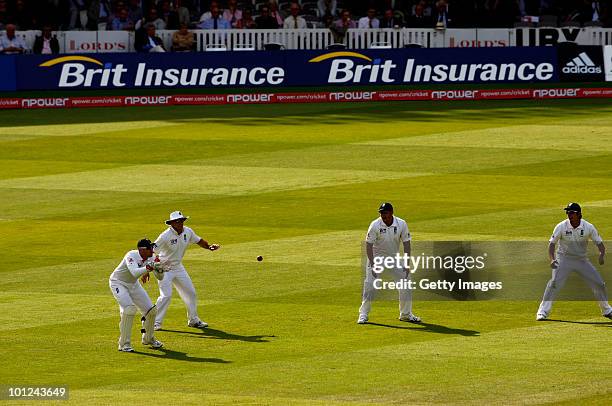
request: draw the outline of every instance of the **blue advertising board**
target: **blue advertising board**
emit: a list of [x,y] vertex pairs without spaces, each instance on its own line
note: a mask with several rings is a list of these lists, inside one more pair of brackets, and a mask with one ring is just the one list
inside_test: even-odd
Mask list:
[[15,56],[11,55],[0,56],[0,91],[15,91],[16,89],[15,61]]
[[264,87],[379,85],[398,85],[411,84],[557,82],[559,78],[556,49],[551,47],[515,48],[427,49],[378,49],[335,51],[281,51],[123,54],[103,53],[98,54],[53,56],[25,55],[16,58],[16,89],[22,90],[118,89]]

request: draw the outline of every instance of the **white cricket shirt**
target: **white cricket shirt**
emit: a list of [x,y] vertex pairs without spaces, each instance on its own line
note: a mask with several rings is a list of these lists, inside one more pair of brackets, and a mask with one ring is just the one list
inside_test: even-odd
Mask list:
[[142,259],[138,250],[131,250],[126,254],[121,262],[113,272],[110,277],[111,280],[118,280],[127,283],[133,284],[137,282],[139,277],[147,272],[146,265],[153,263],[154,256],[146,260]]
[[392,224],[388,227],[380,217],[375,220],[370,224],[366,237],[366,242],[373,244],[373,252],[375,257],[380,256],[394,256],[400,252],[400,243],[410,241],[411,237],[407,224],[403,219],[394,216]]
[[601,243],[602,239],[597,230],[591,223],[581,219],[579,226],[575,228],[571,226],[569,218],[558,224],[554,229],[553,233],[549,241],[551,243],[559,243],[557,249],[557,255],[562,256],[585,258],[587,257],[587,249],[588,239],[591,238],[595,244]]
[[156,240],[155,252],[158,253],[161,261],[166,263],[170,268],[172,270],[180,269],[182,266],[182,261],[185,251],[189,244],[197,244],[201,239],[191,228],[184,226],[183,231],[180,235],[171,227],[162,232]]

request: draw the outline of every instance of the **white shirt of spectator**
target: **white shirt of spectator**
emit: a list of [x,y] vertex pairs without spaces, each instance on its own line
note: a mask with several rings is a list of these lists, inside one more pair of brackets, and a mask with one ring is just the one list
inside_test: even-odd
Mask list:
[[380,22],[377,18],[373,18],[371,21],[371,27],[370,26],[370,19],[366,16],[367,17],[363,17],[358,20],[358,28],[375,28],[379,28],[380,24]]
[[116,280],[130,284],[135,284],[140,276],[147,272],[146,266],[153,263],[153,257],[146,260],[142,259],[138,250],[131,250],[126,254],[121,262],[113,272],[110,277],[111,280]]
[[149,44],[152,48],[157,46],[157,45],[153,37],[148,36],[148,40]]
[[[23,39],[17,35],[15,35],[13,39],[8,40],[10,39],[5,35],[1,37],[0,38],[0,52],[7,48],[9,48],[14,47],[23,49],[25,52],[27,49],[27,47]],[[7,54],[17,53],[19,52],[7,52]]]
[[52,52],[50,44],[50,39],[44,38],[43,39],[43,47],[41,53],[42,54],[52,54]]
[[182,261],[185,252],[189,244],[197,244],[201,239],[191,228],[184,226],[183,231],[180,235],[171,227],[161,233],[155,242],[156,246],[154,251],[159,254],[160,260],[170,267],[173,270],[179,270],[183,268]]
[[406,222],[402,219],[395,216],[394,215],[392,224],[388,227],[381,218],[372,221],[367,232],[366,238],[366,242],[373,244],[373,251],[374,257],[389,256],[394,256],[400,252],[400,243],[406,242],[411,240],[411,236]]
[[558,224],[554,229],[553,233],[549,241],[551,243],[559,243],[557,249],[557,255],[579,258],[587,258],[587,246],[589,237],[596,244],[600,244],[602,239],[597,230],[592,224],[582,219],[578,227],[573,228],[568,218]]
[[208,11],[204,13],[200,16],[199,22],[202,22],[211,18],[212,18],[212,13],[209,11]]
[[303,29],[307,28],[307,23],[305,19],[303,17],[299,16],[295,17],[291,15],[284,20],[283,28],[286,29]]

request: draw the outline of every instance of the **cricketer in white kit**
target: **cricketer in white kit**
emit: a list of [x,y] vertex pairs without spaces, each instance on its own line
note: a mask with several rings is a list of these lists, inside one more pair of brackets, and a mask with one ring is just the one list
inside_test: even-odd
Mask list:
[[170,270],[165,275],[164,279],[158,280],[160,295],[156,302],[157,312],[154,330],[160,330],[170,303],[174,286],[185,304],[187,309],[188,327],[203,328],[209,326],[199,318],[197,311],[197,298],[193,283],[182,262],[187,247],[191,244],[196,244],[205,249],[215,251],[221,247],[217,244],[210,244],[201,238],[190,228],[183,224],[189,217],[184,216],[180,211],[173,211],[165,222],[169,227],[159,235],[155,242],[155,252],[159,255],[161,262]]
[[154,322],[156,314],[156,308],[138,280],[142,276],[152,271],[157,279],[163,279],[163,266],[153,258],[153,243],[147,239],[142,239],[137,244],[137,250],[132,250],[127,253],[119,265],[110,276],[109,285],[112,293],[119,304],[120,310],[120,335],[118,343],[118,351],[129,352],[134,352],[131,343],[131,333],[133,322],[137,308],[142,315],[142,345],[149,345],[154,348],[160,348],[164,345],[154,337]]
[[[359,312],[358,324],[364,324],[368,322],[368,317],[375,292],[374,281],[381,276],[373,271],[374,257],[394,257],[400,253],[400,241],[403,245],[404,253],[409,256],[411,252],[411,236],[406,222],[402,219],[393,215],[393,207],[391,203],[383,203],[379,208],[380,218],[371,222],[366,237],[366,251],[368,260],[363,289],[362,303]],[[421,322],[420,318],[412,313],[412,291],[406,287],[399,290],[399,307],[400,313],[399,320],[408,322],[417,323]],[[408,269],[394,267],[390,269],[396,282],[410,278],[410,273]]]
[[[605,282],[599,273],[587,258],[587,249],[588,239],[592,240],[599,249],[599,256],[598,261],[600,265],[604,265],[605,248],[603,241],[596,228],[590,223],[582,219],[581,206],[577,203],[569,203],[565,209],[568,219],[561,222],[556,226],[549,241],[549,257],[551,262],[552,276],[546,287],[543,299],[540,305],[535,320],[542,321],[548,318],[556,295],[563,286],[571,272],[577,272],[586,282],[590,286],[599,305],[603,316],[612,319],[612,308],[608,302]],[[555,246],[558,242],[558,247],[555,254]]]

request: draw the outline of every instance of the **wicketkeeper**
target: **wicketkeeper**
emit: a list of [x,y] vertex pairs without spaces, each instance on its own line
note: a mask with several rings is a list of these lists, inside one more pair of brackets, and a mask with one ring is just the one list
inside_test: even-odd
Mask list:
[[154,337],[154,324],[156,313],[156,308],[139,281],[140,277],[152,271],[158,280],[162,280],[164,276],[164,269],[160,262],[156,262],[153,256],[153,243],[147,239],[141,239],[137,244],[137,250],[132,250],[127,253],[119,265],[110,276],[109,285],[113,295],[119,304],[120,310],[120,335],[118,345],[119,351],[128,352],[134,351],[131,345],[131,333],[133,322],[137,308],[142,315],[142,345],[149,345],[153,348],[160,348],[164,345]]

